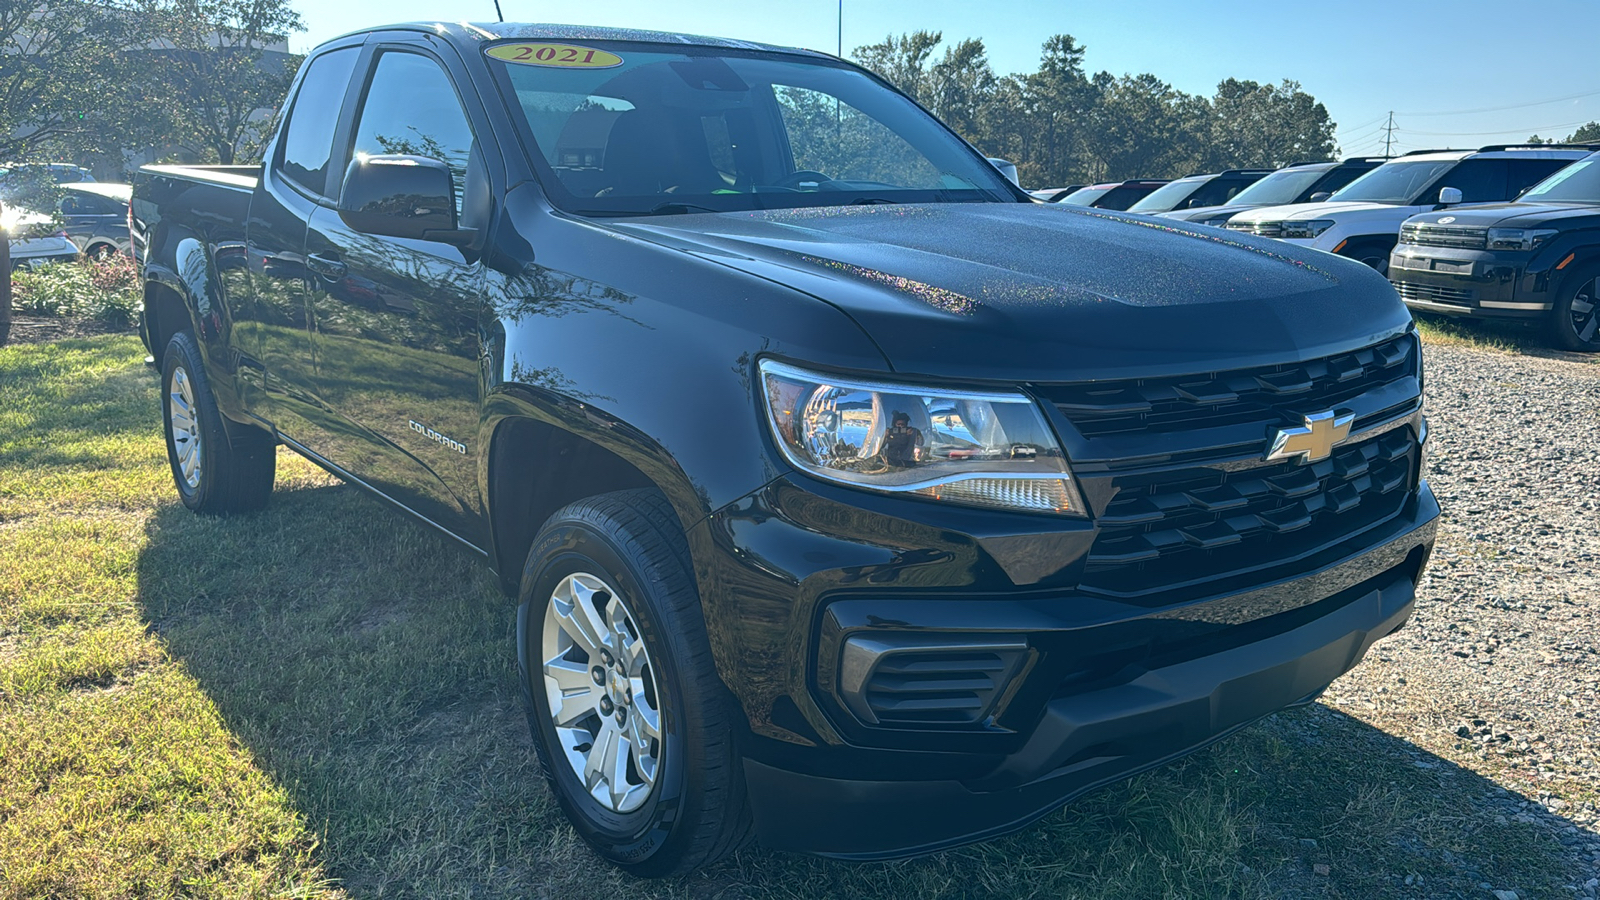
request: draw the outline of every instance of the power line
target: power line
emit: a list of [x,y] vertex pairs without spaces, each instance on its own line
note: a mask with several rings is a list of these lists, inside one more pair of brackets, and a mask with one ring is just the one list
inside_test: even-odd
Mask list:
[[1366,129],[1383,121],[1385,117],[1380,117],[1360,125],[1343,128],[1336,131],[1336,134],[1346,134]]
[[1521,103],[1504,106],[1433,112],[1403,112],[1399,115],[1414,117],[1426,117],[1452,115],[1461,115],[1488,112],[1495,112],[1519,109],[1600,95],[1600,91],[1592,91],[1583,93],[1548,99]]
[[1480,136],[1513,133],[1526,130],[1531,133],[1582,126],[1592,120],[1578,120],[1573,122],[1525,128],[1503,129],[1494,131],[1462,132],[1409,131],[1406,133],[1413,134],[1439,136]]

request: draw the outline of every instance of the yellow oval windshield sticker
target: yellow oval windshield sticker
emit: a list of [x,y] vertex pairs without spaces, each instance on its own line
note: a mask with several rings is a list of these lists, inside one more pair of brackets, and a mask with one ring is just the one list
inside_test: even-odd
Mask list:
[[623,61],[621,57],[609,52],[593,48],[572,45],[545,43],[498,44],[484,51],[491,57],[516,64],[551,67],[594,68],[608,68],[621,65]]

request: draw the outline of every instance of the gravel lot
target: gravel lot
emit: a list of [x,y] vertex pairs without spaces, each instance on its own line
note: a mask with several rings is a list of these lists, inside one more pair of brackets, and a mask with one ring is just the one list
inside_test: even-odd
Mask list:
[[[1568,887],[1571,897],[1600,897],[1600,569],[1600,361],[1574,354],[1519,354],[1431,343],[1425,352],[1429,420],[1433,435],[1430,479],[1445,512],[1439,539],[1412,624],[1374,649],[1366,662],[1328,691],[1325,703],[1499,784],[1470,815],[1535,823],[1562,843],[1587,875]],[[1470,853],[1458,860],[1462,869],[1473,867]],[[1419,754],[1418,767],[1438,766]],[[1496,896],[1486,882],[1483,896]]]

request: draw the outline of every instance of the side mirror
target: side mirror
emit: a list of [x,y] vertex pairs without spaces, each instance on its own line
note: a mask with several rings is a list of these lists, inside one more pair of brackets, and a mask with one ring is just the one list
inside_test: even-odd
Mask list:
[[338,207],[340,218],[352,229],[367,234],[400,238],[458,243],[470,238],[470,233],[458,230],[453,180],[449,167],[439,160],[409,155],[380,155],[353,159],[345,174]]
[[1445,187],[1440,190],[1438,199],[1440,205],[1453,205],[1463,203],[1463,195],[1460,189],[1450,187]]
[[1191,209],[1202,208],[1207,205],[1200,199],[1191,199],[1186,203],[1186,208]]
[[993,165],[1009,180],[1015,185],[1020,186],[1018,173],[1016,165],[1010,161],[998,158],[987,158],[989,162]]
[[1327,200],[1331,197],[1331,193],[1324,191],[1314,192],[1308,199],[1308,202],[1317,203],[1323,202]]

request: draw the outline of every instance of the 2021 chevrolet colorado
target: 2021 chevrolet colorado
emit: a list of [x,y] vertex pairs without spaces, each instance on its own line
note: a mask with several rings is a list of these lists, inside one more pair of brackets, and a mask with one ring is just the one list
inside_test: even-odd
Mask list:
[[519,601],[517,647],[535,741],[553,790],[578,832],[607,858],[641,875],[685,871],[756,837],[771,845],[848,858],[888,858],[942,848],[1016,829],[1091,788],[1178,757],[1282,707],[1310,700],[1408,618],[1439,514],[1425,481],[1421,351],[1408,314],[1385,279],[1358,263],[1269,241],[1119,213],[1034,203],[956,135],[877,76],[827,55],[718,39],[559,26],[426,24],[378,28],[323,44],[306,59],[262,167],[144,169],[133,192],[134,237],[147,284],[143,334],[159,364],[171,469],[184,504],[204,514],[253,510],[268,501],[279,443],[434,526],[489,562]]

